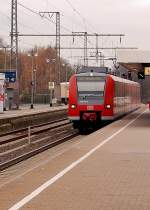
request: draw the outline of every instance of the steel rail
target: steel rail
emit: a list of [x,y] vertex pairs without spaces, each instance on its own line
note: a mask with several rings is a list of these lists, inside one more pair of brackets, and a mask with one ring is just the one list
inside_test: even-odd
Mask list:
[[[44,123],[39,125],[31,126],[30,125],[31,131],[31,136],[37,134],[48,131],[61,126],[64,125],[70,124],[70,121],[66,119],[68,118],[65,118],[57,120],[47,123]],[[7,133],[7,135],[2,135],[2,137],[6,137],[8,136],[8,139],[5,139],[0,141],[0,145],[3,145],[7,143],[13,142],[17,140],[22,139],[28,136],[28,127],[22,129],[20,129],[13,132],[13,131],[9,133]],[[12,137],[9,138],[9,135],[16,134],[22,132],[24,132],[27,131],[26,133],[20,134],[18,136]],[[41,127],[44,127],[45,126],[51,126],[49,127],[43,128]],[[43,129],[34,130],[34,129],[38,129],[36,128],[41,128]],[[62,124],[63,120],[64,121],[67,122]],[[56,124],[55,126],[56,122],[57,124],[57,126]],[[58,124],[59,123],[61,123],[61,124]]]
[[2,171],[13,165],[14,165],[24,160],[29,159],[29,158],[34,156],[40,153],[57,145],[58,145],[79,135],[79,132],[76,130],[74,130],[74,132],[63,137],[58,139],[57,140],[53,142],[49,142],[49,143],[38,148],[34,150],[28,152],[12,159],[8,161],[6,161],[0,164],[0,171]]

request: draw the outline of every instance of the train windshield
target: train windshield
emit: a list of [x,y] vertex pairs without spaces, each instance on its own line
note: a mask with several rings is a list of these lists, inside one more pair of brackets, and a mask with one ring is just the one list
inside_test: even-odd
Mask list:
[[104,95],[105,81],[106,77],[79,77],[77,78],[78,96],[78,100],[79,104],[92,105],[92,104],[97,105],[102,104],[104,101]]

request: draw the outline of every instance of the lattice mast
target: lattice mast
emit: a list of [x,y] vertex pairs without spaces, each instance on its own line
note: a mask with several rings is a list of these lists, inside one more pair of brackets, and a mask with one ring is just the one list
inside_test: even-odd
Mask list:
[[16,70],[16,80],[18,80],[18,32],[17,15],[17,0],[12,0],[11,15],[11,34],[10,32],[11,38],[11,64],[10,69],[12,69],[12,68]]

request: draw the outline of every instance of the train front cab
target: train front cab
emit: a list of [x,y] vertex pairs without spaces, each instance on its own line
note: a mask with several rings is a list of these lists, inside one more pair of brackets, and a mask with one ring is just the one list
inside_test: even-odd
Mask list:
[[75,128],[76,127],[81,126],[84,124],[93,124],[94,126],[98,125],[101,120],[108,120],[112,119],[113,111],[113,95],[114,91],[113,86],[113,80],[105,74],[94,74],[93,77],[88,76],[84,75],[80,76],[72,76],[69,83],[69,112],[68,110],[69,117],[73,123]]

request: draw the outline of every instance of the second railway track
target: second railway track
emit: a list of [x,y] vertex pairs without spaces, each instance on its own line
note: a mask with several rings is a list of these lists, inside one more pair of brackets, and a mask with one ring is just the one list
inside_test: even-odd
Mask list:
[[66,124],[71,123],[66,119],[68,118],[63,118],[61,119],[60,119],[50,122],[39,124],[40,125],[29,126],[25,128],[19,129],[9,132],[5,133],[0,135],[0,145],[15,141],[19,139],[20,139],[24,138],[28,136],[28,130],[30,127],[31,133],[31,135],[41,133],[58,127],[65,124],[66,122]]
[[31,132],[29,136],[28,132],[24,129],[13,132],[10,133],[6,135],[1,135],[0,146],[0,170],[3,170],[8,167],[28,158],[45,150],[61,143],[78,135],[78,130],[74,130],[71,123],[65,118],[63,119],[57,120],[50,123],[46,123],[36,126],[31,127]]

